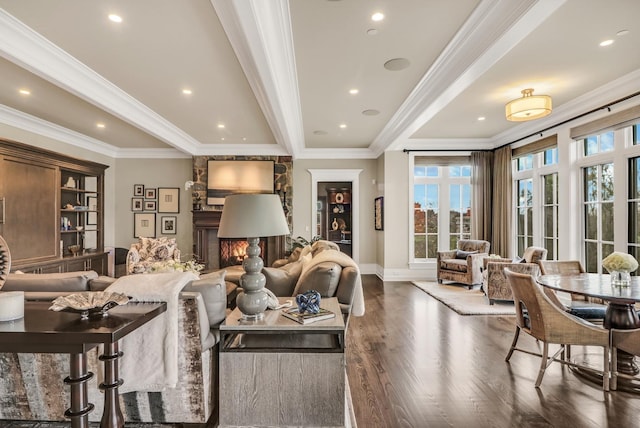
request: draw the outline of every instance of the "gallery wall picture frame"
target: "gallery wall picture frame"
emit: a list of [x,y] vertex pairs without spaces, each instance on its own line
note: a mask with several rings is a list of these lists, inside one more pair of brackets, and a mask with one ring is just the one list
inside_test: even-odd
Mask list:
[[145,200],[144,203],[144,211],[156,211],[156,209],[157,205],[155,200]]
[[179,213],[179,196],[180,188],[158,188],[158,202],[157,211],[160,213]]
[[134,213],[134,238],[145,237],[155,238],[156,232],[156,213]]
[[177,232],[177,216],[162,216],[161,219],[161,234],[176,234]]
[[143,211],[144,207],[144,198],[140,197],[134,197],[132,198],[131,199],[131,210],[135,212],[136,211]]
[[145,188],[144,195],[145,199],[156,199],[157,191],[156,193],[156,188]]
[[374,199],[374,222],[375,230],[383,230],[384,226],[384,206],[383,197],[381,196]]
[[140,197],[144,196],[145,192],[144,194],[145,189],[143,184],[135,184],[134,187],[133,196]]

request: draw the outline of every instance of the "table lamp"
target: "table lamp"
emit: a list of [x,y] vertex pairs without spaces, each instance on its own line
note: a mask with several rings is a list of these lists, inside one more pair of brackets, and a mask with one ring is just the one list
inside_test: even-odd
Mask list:
[[258,245],[260,237],[286,235],[290,233],[284,214],[280,198],[277,194],[236,194],[227,196],[225,200],[218,231],[218,238],[246,238],[248,242],[247,255],[242,264],[245,273],[241,276],[240,285],[243,291],[238,294],[236,301],[237,306],[242,313],[244,320],[259,320],[263,318],[268,302],[267,295],[264,291],[266,280],[262,270],[264,264],[260,256],[260,249]]

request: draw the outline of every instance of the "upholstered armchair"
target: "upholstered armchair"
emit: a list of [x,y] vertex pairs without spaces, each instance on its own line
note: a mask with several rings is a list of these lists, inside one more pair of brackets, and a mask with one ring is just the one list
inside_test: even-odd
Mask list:
[[489,241],[479,240],[459,240],[455,250],[439,252],[437,254],[437,277],[438,283],[442,283],[443,279],[456,282],[467,285],[470,290],[474,285],[482,283],[482,273],[483,259],[488,256],[490,245]]
[[180,251],[177,246],[175,238],[159,237],[161,238],[150,238],[140,237],[138,243],[132,244],[128,252],[126,262],[126,274],[132,274],[147,273],[152,271],[157,268],[160,262],[180,262]]
[[504,268],[508,268],[514,272],[531,275],[536,278],[540,273],[540,268],[538,262],[546,259],[547,253],[547,249],[533,246],[525,249],[522,260],[518,261],[504,258],[485,258],[483,261],[483,284],[482,288],[490,304],[493,305],[496,300],[513,301],[513,296],[511,288],[504,273]]
[[9,249],[5,240],[0,235],[0,289],[4,284],[10,271],[11,263],[11,255]]

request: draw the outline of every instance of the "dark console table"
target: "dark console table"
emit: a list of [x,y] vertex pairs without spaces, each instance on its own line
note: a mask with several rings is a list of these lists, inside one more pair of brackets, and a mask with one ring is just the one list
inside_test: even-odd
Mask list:
[[93,404],[87,402],[87,381],[93,377],[93,373],[87,371],[86,352],[100,344],[104,344],[104,354],[99,358],[105,363],[105,380],[99,387],[104,390],[105,400],[104,411],[101,422],[101,427],[123,427],[124,423],[118,400],[118,388],[122,382],[118,376],[118,359],[122,354],[119,350],[117,341],[167,310],[166,303],[131,303],[111,309],[106,317],[96,319],[80,320],[80,314],[49,311],[50,302],[25,302],[25,318],[16,321],[0,323],[0,352],[21,353],[70,353],[70,373],[64,382],[70,386],[70,406],[64,415],[71,420],[72,428],[89,428],[88,415],[93,409]]

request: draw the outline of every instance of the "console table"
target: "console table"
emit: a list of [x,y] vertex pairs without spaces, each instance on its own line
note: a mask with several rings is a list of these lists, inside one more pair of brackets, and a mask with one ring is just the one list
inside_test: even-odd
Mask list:
[[[280,310],[267,310],[263,320],[249,322],[241,321],[241,312],[236,308],[220,327],[221,341],[219,360],[220,366],[219,397],[219,426],[297,426],[336,427],[345,425],[345,367],[344,344],[345,324],[336,298],[323,298],[320,306],[336,313],[336,318],[303,325],[281,315]],[[280,298],[281,303],[294,298]]]
[[49,311],[50,302],[32,302],[26,301],[24,318],[16,321],[0,323],[0,352],[17,353],[70,353],[70,373],[64,382],[70,386],[70,406],[64,415],[71,420],[72,428],[89,428],[88,415],[94,407],[87,399],[87,382],[93,377],[93,373],[87,371],[86,352],[103,343],[105,352],[100,358],[105,364],[104,382],[99,387],[104,390],[105,405],[100,427],[121,427],[125,424],[119,406],[118,391],[121,381],[118,376],[118,359],[122,354],[119,350],[118,341],[125,336],[159,315],[166,310],[166,303],[131,303],[113,308],[106,317],[96,319],[80,320],[80,314]]

